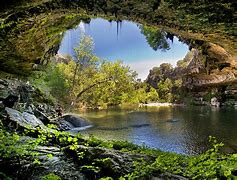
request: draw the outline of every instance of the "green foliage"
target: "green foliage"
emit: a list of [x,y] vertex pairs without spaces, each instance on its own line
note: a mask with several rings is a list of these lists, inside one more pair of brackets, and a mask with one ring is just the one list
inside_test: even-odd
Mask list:
[[88,140],[87,140],[85,144],[86,146],[97,147],[101,147],[110,148],[110,150],[113,146],[111,143],[107,142],[105,142],[97,138],[92,135],[91,134]]
[[130,91],[132,92],[123,93],[121,99],[122,104],[129,104],[130,102],[130,105],[138,105],[140,103],[157,102],[159,100],[159,96],[155,88],[154,88],[150,86],[145,83],[140,82],[136,82],[134,85],[134,90]]
[[152,87],[149,87],[149,90],[146,94],[146,102],[156,102],[160,100],[160,97],[156,89]]
[[173,85],[171,80],[168,78],[166,79],[164,80],[166,81],[163,81],[159,82],[157,86],[157,90],[159,94],[159,97],[163,100],[161,101],[168,102],[172,102],[172,93],[171,95]]
[[[113,160],[109,157],[101,158],[93,157],[87,149],[81,148],[77,145],[82,145],[90,147],[102,147],[128,153],[143,154],[156,160],[146,161],[139,159],[134,163],[134,168],[132,172],[119,179],[148,179],[159,174],[167,172],[189,178],[190,179],[204,179],[227,178],[231,179],[236,178],[233,173],[237,165],[237,155],[235,154],[225,155],[220,153],[220,149],[223,145],[222,143],[218,143],[216,139],[210,136],[210,141],[213,147],[201,155],[195,156],[186,156],[173,153],[162,152],[158,150],[149,149],[143,146],[139,146],[128,142],[120,141],[114,141],[106,142],[91,136],[87,139],[83,138],[80,134],[73,136],[68,133],[50,129],[44,130],[38,128],[35,130],[28,130],[24,133],[27,135],[33,134],[38,136],[33,145],[57,145],[66,153],[78,161],[81,171],[91,178],[99,178],[101,172],[106,178],[105,168],[111,168]],[[1,156],[5,159],[20,157],[20,158],[32,156],[32,162],[37,165],[42,164],[37,158],[37,154],[32,154],[31,149],[35,146],[32,146],[32,141],[30,144],[26,142],[22,143],[20,136],[15,133],[11,134],[1,129],[0,133],[1,143],[0,150]],[[50,174],[44,177],[48,179],[59,178],[58,176]],[[48,154],[47,157],[52,159],[52,154]]]
[[111,177],[106,177],[104,178],[100,178],[100,180],[113,180],[113,178]]
[[94,45],[93,40],[83,34],[79,46],[75,50],[75,62],[69,56],[68,63],[52,63],[47,67],[46,71],[39,76],[38,79],[32,78],[34,83],[39,87],[41,86],[44,90],[49,92],[53,96],[65,104],[75,103],[81,106],[83,106],[95,108],[103,106],[120,104],[129,101],[131,97],[127,98],[124,98],[125,94],[129,95],[134,91],[135,79],[137,74],[128,67],[124,65],[119,61],[114,62],[104,61],[101,60],[92,53]]
[[207,102],[210,102],[213,97],[218,97],[218,94],[213,92],[208,92],[203,96],[203,100]]
[[178,61],[177,62],[177,66],[178,68],[182,68],[182,69],[187,67],[188,63],[184,60],[180,60]]
[[114,141],[112,142],[113,146],[113,149],[120,150],[132,150],[130,151],[135,150],[139,149],[139,146],[136,145],[126,141]]
[[61,178],[53,173],[49,173],[51,174],[48,174],[40,178],[40,180],[61,180]]
[[157,95],[157,100],[161,102],[183,102],[184,100],[184,93],[182,87],[183,87],[182,74],[182,70],[186,67],[181,67],[181,65],[178,67],[173,68],[171,64],[167,63],[163,63],[158,67],[154,67],[150,72],[148,76],[147,83],[154,88],[157,92],[158,96]]
[[140,26],[141,32],[145,36],[148,43],[155,51],[159,49],[163,50],[163,51],[171,49],[168,41],[166,37],[166,32],[163,31],[159,29],[157,29],[153,27],[144,26]]
[[65,97],[66,94],[68,94],[70,86],[69,83],[65,77],[63,73],[63,72],[65,69],[65,67],[61,64],[55,65],[57,64],[53,64],[49,65],[46,71],[46,76],[44,80],[46,83],[48,88],[45,89],[50,89],[50,91],[51,95],[52,95],[58,99]]
[[98,179],[100,171],[101,171],[101,168],[97,166],[91,165],[85,165],[81,167],[80,170],[83,174],[84,174],[90,179]]
[[[151,170],[151,165],[144,161],[145,160],[141,160],[139,161],[135,161],[134,164],[134,171],[130,174],[125,175],[124,178],[130,180],[139,179],[143,180],[152,178],[150,176],[151,171],[150,168]],[[119,179],[122,180],[122,177]]]
[[199,156],[185,156],[172,153],[160,153],[157,157],[154,163],[148,165],[145,161],[140,162],[136,162],[135,166],[135,170],[130,174],[125,176],[126,178],[131,179],[149,179],[153,175],[159,174],[167,172],[185,177],[189,179],[213,179],[222,178],[233,179],[237,177],[233,175],[233,171],[237,166],[237,154],[229,155],[224,155],[219,152],[220,148],[224,145],[221,143],[217,143],[216,139],[210,136],[210,141],[214,147]]
[[26,140],[26,143],[22,144],[21,136],[20,136],[16,133],[11,133],[1,128],[0,131],[0,157],[7,159],[16,158],[22,158],[26,156],[32,156],[35,154],[33,153],[29,153],[29,150],[33,149],[34,147],[33,143],[32,145],[32,140]]

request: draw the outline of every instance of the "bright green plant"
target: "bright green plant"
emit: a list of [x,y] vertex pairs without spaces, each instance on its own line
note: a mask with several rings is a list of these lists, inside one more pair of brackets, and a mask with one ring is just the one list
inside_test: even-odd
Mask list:
[[135,169],[132,173],[125,176],[128,179],[149,179],[153,175],[159,174],[167,172],[189,178],[190,179],[214,179],[221,178],[233,179],[237,177],[231,173],[236,169],[237,165],[237,154],[229,155],[225,155],[221,154],[219,150],[223,145],[222,143],[218,143],[216,139],[210,136],[210,141],[213,147],[209,150],[202,154],[197,156],[186,156],[180,155],[173,153],[161,153],[157,154],[157,157],[154,163],[150,164],[144,161],[135,163]]
[[40,178],[42,179],[39,180],[61,180],[61,178],[53,173],[49,173],[51,174],[48,174]]

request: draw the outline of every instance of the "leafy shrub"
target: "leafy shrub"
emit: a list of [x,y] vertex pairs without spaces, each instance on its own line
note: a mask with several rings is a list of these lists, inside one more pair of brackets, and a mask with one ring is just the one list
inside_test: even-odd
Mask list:
[[235,169],[237,166],[237,154],[229,155],[225,155],[221,154],[219,150],[223,145],[222,143],[218,143],[216,139],[210,136],[210,141],[213,147],[209,150],[202,154],[198,156],[186,156],[180,155],[173,153],[160,153],[157,157],[154,163],[150,164],[143,161],[135,163],[135,169],[132,173],[125,176],[125,178],[130,179],[149,179],[152,175],[154,176],[167,172],[189,178],[190,179],[218,179],[216,178],[232,179],[236,178]]
[[42,177],[41,176],[41,180],[61,180],[61,178],[53,173],[51,173],[46,175]]

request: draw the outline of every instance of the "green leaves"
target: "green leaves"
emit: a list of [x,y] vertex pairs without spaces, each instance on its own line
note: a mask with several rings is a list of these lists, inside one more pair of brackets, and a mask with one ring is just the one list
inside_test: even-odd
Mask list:
[[[169,173],[179,175],[191,179],[213,179],[222,178],[233,179],[237,177],[232,173],[236,170],[237,164],[237,154],[227,155],[222,155],[219,150],[224,145],[218,142],[214,137],[209,137],[212,148],[201,155],[195,156],[186,156],[173,153],[167,153],[156,150],[148,149],[145,147],[141,147],[128,142],[120,141],[105,142],[92,136],[87,139],[83,139],[82,135],[79,134],[75,137],[65,132],[53,131],[52,132],[43,130],[39,128],[31,131],[39,134],[38,138],[32,142],[22,143],[20,134],[15,133],[11,134],[0,128],[0,153],[1,157],[6,159],[13,158],[21,158],[26,157],[31,158],[33,163],[39,166],[41,163],[37,157],[39,154],[35,153],[32,151],[36,145],[40,144],[45,145],[57,145],[69,155],[77,159],[78,163],[80,164],[80,168],[82,172],[93,178],[101,177],[101,171],[103,168],[110,167],[113,160],[111,157],[95,157],[90,162],[86,161],[88,157],[92,158],[88,149],[79,148],[82,145],[92,147],[101,147],[113,149],[117,151],[129,153],[142,154],[150,158],[156,157],[156,159],[147,161],[141,160],[138,159],[134,164],[133,172],[122,177],[119,179],[148,179],[159,174],[168,172]],[[47,158],[52,158],[54,154],[47,154]],[[31,133],[33,132],[27,131],[26,135]]]
[[136,166],[135,171],[129,175],[126,176],[132,179],[149,179],[154,173],[154,177],[157,172],[168,172],[172,174],[176,174],[185,177],[189,179],[217,179],[221,178],[226,179],[234,179],[237,177],[233,175],[233,171],[237,166],[237,158],[236,154],[230,155],[224,155],[219,152],[219,149],[224,145],[222,143],[218,143],[214,137],[209,137],[210,141],[212,144],[213,148],[200,155],[196,156],[185,156],[172,153],[161,153],[157,154],[157,157],[155,162],[149,165],[143,162],[137,163]]
[[61,178],[53,173],[49,173],[51,174],[48,174],[40,178],[40,180],[61,180]]
[[153,48],[155,51],[159,49],[163,50],[163,51],[171,49],[168,41],[166,37],[166,32],[160,29],[152,27],[144,26],[140,26],[141,32],[142,33],[145,35],[147,41],[151,48]]
[[17,133],[10,133],[5,130],[1,128],[0,131],[0,157],[2,157],[8,159],[18,157],[22,158],[23,157],[29,155],[28,149],[29,150],[30,150],[34,148],[34,144],[33,146],[30,141],[26,140],[26,144],[22,144],[20,137]]
[[134,86],[136,79],[137,74],[133,71],[127,66],[126,66],[120,61],[113,62],[102,60],[97,57],[93,54],[94,43],[92,38],[82,34],[80,43],[75,50],[76,55],[73,61],[72,57],[67,57],[68,63],[53,63],[47,67],[46,73],[43,73],[42,79],[38,81],[43,83],[38,84],[44,84],[49,87],[43,89],[49,89],[52,96],[61,101],[65,104],[70,104],[72,103],[77,105],[95,108],[102,106],[104,107],[108,105],[116,105],[122,103],[122,96],[125,92],[129,94],[134,91]]
[[67,141],[70,142],[74,141],[73,140],[73,138],[72,137],[68,137]]

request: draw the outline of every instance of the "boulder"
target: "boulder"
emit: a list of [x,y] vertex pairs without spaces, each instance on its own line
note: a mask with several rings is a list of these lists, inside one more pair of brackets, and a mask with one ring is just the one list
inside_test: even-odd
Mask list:
[[20,113],[22,112],[17,111],[17,110],[6,107],[5,109],[7,114],[8,120],[12,121],[21,126],[21,127],[25,127],[26,128],[30,127],[35,128],[33,127],[39,126],[44,127],[44,124],[38,119],[33,115],[26,112]]
[[[85,179],[83,175],[78,169],[71,158],[66,156],[59,148],[55,147],[41,146],[39,146],[34,150],[39,153],[38,157],[41,163],[40,167],[36,168],[34,168],[34,173],[31,173],[31,178],[29,179],[40,179],[40,177],[49,173],[54,173],[61,177],[63,179],[74,179],[83,180]],[[46,156],[49,154],[53,155],[50,157]]]
[[[138,160],[139,159],[143,159],[148,162],[153,162],[155,159],[155,157],[139,154],[134,154],[118,151],[119,150],[108,149],[101,147],[89,147],[81,145],[77,145],[77,151],[84,154],[84,155],[81,159],[77,159],[75,162],[78,164],[80,169],[83,174],[85,174],[88,179],[99,179],[99,174],[102,174],[102,175],[111,177],[115,179],[119,179],[119,177],[127,174],[130,173],[134,170],[134,161]],[[83,167],[85,164],[90,165],[88,166],[93,165],[99,167],[100,171],[98,175],[88,169]],[[77,156],[74,151],[70,150],[70,148],[69,148],[65,150],[70,156],[77,157]],[[106,161],[100,161],[104,159]]]
[[42,112],[37,109],[34,110],[34,115],[46,125],[50,123],[50,120],[45,113]]
[[22,117],[26,120],[27,124],[31,125],[33,127],[44,125],[42,122],[43,121],[41,121],[35,117],[35,115],[25,112],[23,112],[22,115]]
[[7,86],[8,86],[8,84],[6,80],[0,79],[0,85]]
[[86,127],[93,125],[89,122],[89,121],[82,118],[77,115],[69,114],[67,115],[65,115],[56,120],[56,122],[59,126],[59,129],[62,130],[70,130],[75,128]]
[[11,172],[12,177],[17,177],[17,179],[24,179],[37,180],[41,179],[44,175],[46,175],[50,173],[53,173],[59,176],[63,179],[65,179],[84,180],[85,178],[78,169],[71,158],[66,156],[59,148],[52,146],[37,146],[34,150],[30,150],[34,153],[38,153],[37,157],[38,161],[39,159],[40,165],[33,163],[32,159],[28,158],[26,158],[20,159],[20,166],[18,165],[14,162],[8,162],[5,165],[0,163],[0,167],[2,171],[9,172]]

